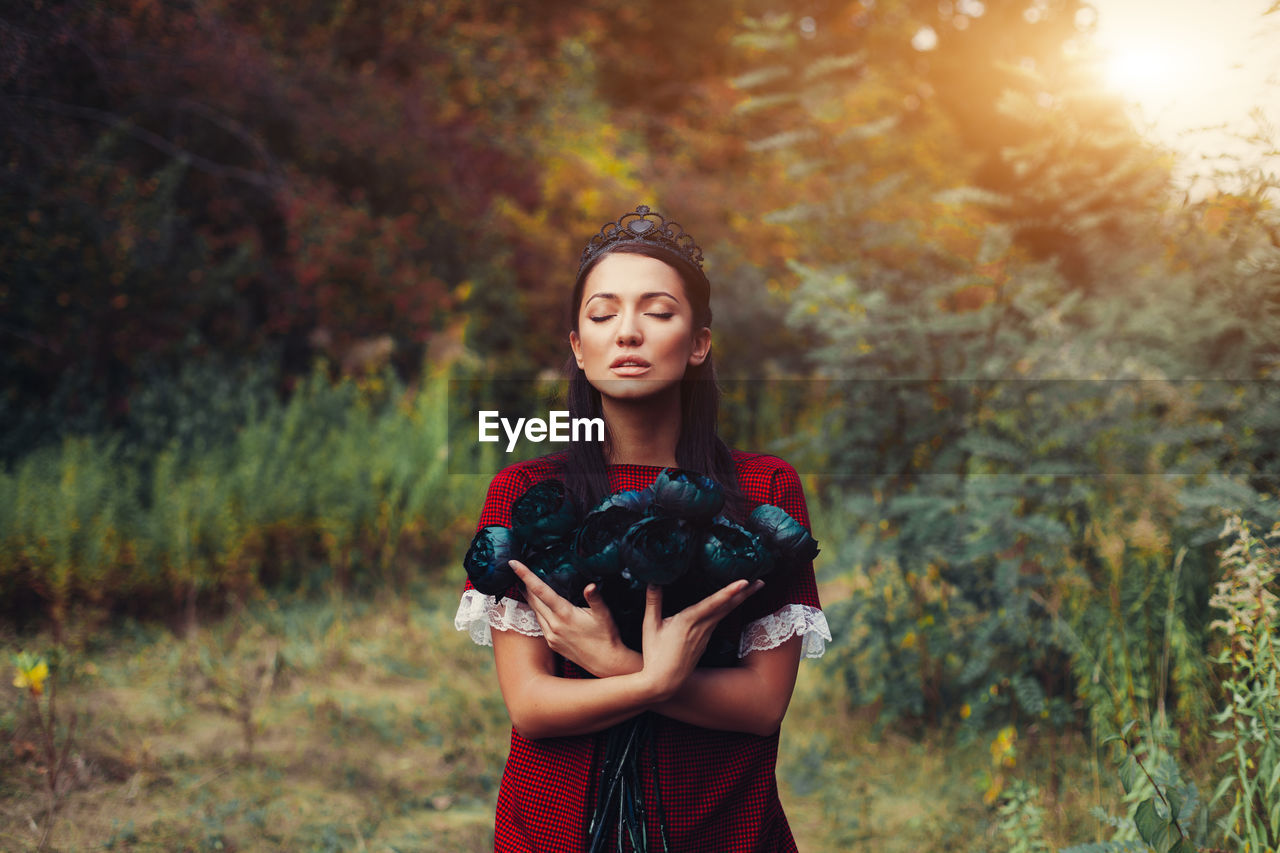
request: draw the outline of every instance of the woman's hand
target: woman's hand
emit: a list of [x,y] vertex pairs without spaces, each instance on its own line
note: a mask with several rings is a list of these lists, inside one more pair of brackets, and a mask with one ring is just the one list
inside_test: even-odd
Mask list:
[[729,613],[764,585],[762,581],[738,580],[670,617],[662,618],[662,588],[655,585],[648,586],[642,636],[643,658],[643,672],[663,700],[673,697],[694,670],[716,625]]
[[[553,591],[524,565],[512,560],[512,566],[526,586],[527,598],[545,629],[552,626],[552,638],[527,636],[514,631],[493,631],[493,643],[498,679],[513,725],[529,740],[597,732],[648,709],[703,727],[768,735],[777,729],[790,697],[799,660],[799,638],[794,638],[777,649],[751,654],[739,667],[694,671],[714,627],[722,618],[763,585],[737,581],[669,618],[661,618],[661,589],[648,590],[643,630],[644,658],[621,644],[611,617],[603,622],[598,616],[609,613],[602,603],[578,609]],[[626,669],[598,679],[563,678],[557,675],[552,642],[606,672],[609,667],[590,643],[615,644],[630,658]]]
[[577,607],[561,596],[522,563],[513,559],[510,564],[525,587],[528,603],[534,611],[548,646],[555,652],[572,661],[598,678],[638,671],[641,667],[641,656],[623,645],[615,623],[595,584],[588,585],[584,591],[588,607]]

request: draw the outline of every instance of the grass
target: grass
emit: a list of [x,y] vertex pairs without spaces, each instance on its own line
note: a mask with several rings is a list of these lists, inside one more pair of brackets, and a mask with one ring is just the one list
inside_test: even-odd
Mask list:
[[[510,731],[489,653],[452,628],[457,586],[446,582],[404,600],[268,599],[205,628],[188,642],[165,630],[131,623],[70,634],[61,674],[60,709],[80,716],[64,792],[49,833],[48,850],[217,850],[490,851],[493,809]],[[954,733],[936,732],[914,739],[891,732],[874,739],[869,714],[852,706],[821,661],[805,662],[784,730],[778,774],[783,801],[802,850],[1001,850],[993,810],[982,804],[983,775],[991,766],[986,740],[959,747]],[[35,851],[46,828],[48,796],[31,726],[25,723],[18,689],[0,680],[0,850]],[[1060,841],[1094,821],[1084,816],[1097,792],[1066,787],[1049,812],[1049,833]],[[1089,779],[1086,744],[1076,743],[1058,751],[1077,763],[1071,778]],[[18,639],[0,636],[5,661]]]
[[[803,662],[794,697],[784,725],[778,772],[783,803],[802,851],[866,850],[881,853],[916,853],[921,850],[981,853],[1010,849],[999,830],[995,806],[983,804],[993,771],[990,743],[995,733],[932,729],[911,737],[891,728],[878,733],[874,708],[860,707],[850,701],[837,677],[819,661]],[[1002,768],[1008,786],[1017,777],[1040,787],[1045,815],[1045,838],[1052,848],[1109,837],[1109,832],[1090,813],[1091,806],[1119,803],[1120,785],[1109,781],[1105,766],[1097,777],[1092,760],[1093,750],[1082,734],[1057,735],[1056,764],[1060,788],[1057,798],[1048,796],[1050,771],[1044,741],[1020,744],[1016,768]]]
[[[509,730],[488,654],[451,629],[453,595],[440,592],[413,602],[268,602],[205,629],[190,644],[146,629],[117,630],[109,641],[82,639],[59,703],[80,713],[70,783],[51,833],[52,847],[63,850],[485,850],[491,847],[492,810]],[[32,733],[16,717],[0,743],[0,850],[35,850],[45,818],[42,767],[25,746]],[[18,691],[5,680],[4,708],[16,705]],[[251,753],[243,715],[250,706]]]

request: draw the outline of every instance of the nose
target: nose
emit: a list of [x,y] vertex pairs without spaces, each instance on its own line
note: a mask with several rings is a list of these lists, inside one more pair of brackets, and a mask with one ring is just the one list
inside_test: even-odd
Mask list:
[[621,346],[634,346],[639,344],[642,338],[638,323],[638,315],[634,312],[626,311],[622,315],[617,334],[617,343]]

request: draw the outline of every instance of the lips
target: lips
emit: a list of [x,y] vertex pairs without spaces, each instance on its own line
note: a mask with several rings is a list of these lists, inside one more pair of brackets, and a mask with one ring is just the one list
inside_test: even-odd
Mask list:
[[646,360],[637,356],[623,356],[616,359],[611,363],[610,368],[615,374],[626,376],[633,376],[641,374],[649,370],[651,364]]

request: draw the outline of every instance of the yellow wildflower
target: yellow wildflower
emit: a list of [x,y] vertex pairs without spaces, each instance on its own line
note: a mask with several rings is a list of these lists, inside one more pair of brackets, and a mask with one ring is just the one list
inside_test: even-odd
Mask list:
[[967,719],[971,716],[972,710],[970,704],[966,703],[961,706],[959,713],[961,719]]
[[1016,750],[1017,730],[1012,726],[1005,726],[997,735],[989,747],[993,766],[999,767],[1001,766],[1011,768],[1016,766]]
[[997,774],[992,780],[983,795],[983,801],[985,805],[990,806],[994,805],[998,799],[1003,789],[1004,778],[1002,774]]
[[20,689],[28,689],[37,697],[43,694],[44,683],[48,677],[49,671],[48,664],[42,659],[25,654],[17,657],[17,672],[13,684]]

